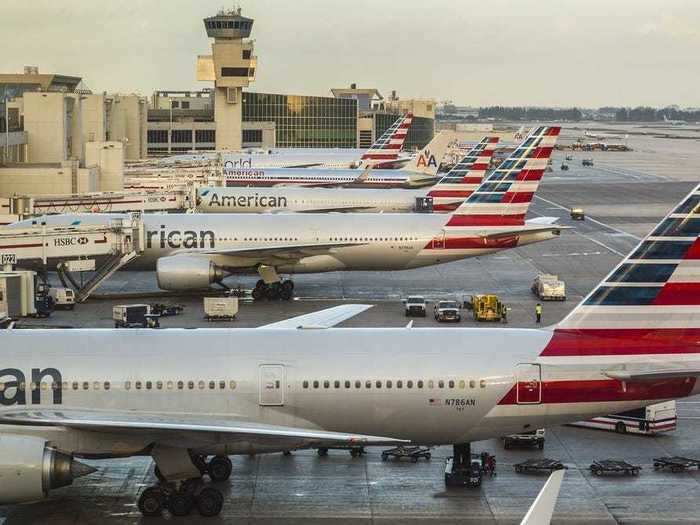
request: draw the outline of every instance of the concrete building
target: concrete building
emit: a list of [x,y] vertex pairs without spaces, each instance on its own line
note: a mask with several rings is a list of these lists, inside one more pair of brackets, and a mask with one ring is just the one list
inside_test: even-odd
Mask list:
[[212,54],[198,57],[197,66],[197,79],[201,81],[214,81],[214,105],[216,128],[216,150],[239,150],[242,146],[242,90],[255,80],[257,57],[253,55],[254,49],[253,41],[249,39],[254,21],[241,15],[241,9],[229,11],[221,11],[215,16],[203,19],[208,37],[213,39]]

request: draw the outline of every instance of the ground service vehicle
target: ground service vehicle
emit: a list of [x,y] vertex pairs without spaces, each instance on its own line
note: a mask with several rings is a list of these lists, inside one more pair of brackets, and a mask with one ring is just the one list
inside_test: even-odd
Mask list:
[[408,317],[413,316],[426,317],[426,302],[423,296],[411,296],[406,299],[405,304],[405,316]]
[[132,305],[119,305],[113,306],[113,320],[115,324],[115,328],[146,328],[149,326],[148,317],[151,313],[151,309],[150,305],[144,304],[134,304]]
[[590,167],[594,166],[594,162],[593,159],[589,158],[590,159],[583,159],[582,162],[582,166],[586,167]]
[[50,297],[52,297],[55,309],[62,309],[73,310],[75,307],[75,292],[71,288],[61,287],[52,287],[48,291]]
[[567,171],[569,170],[569,166],[567,164],[563,163],[562,163],[560,167],[560,170],[563,171]]
[[636,409],[604,416],[600,416],[584,421],[573,423],[571,425],[606,430],[613,430],[619,433],[625,433],[650,435],[677,430],[677,414],[675,401],[667,401]]
[[437,322],[459,322],[461,319],[460,308],[457,301],[438,301],[434,306],[434,317]]
[[538,429],[533,431],[508,435],[502,437],[503,445],[505,449],[508,449],[521,446],[524,447],[533,447],[535,446],[541,450],[544,448],[545,438],[545,429]]
[[209,321],[229,321],[235,319],[239,309],[238,297],[230,296],[224,297],[204,297],[204,305],[205,319]]
[[559,280],[558,275],[548,274],[540,274],[535,278],[531,287],[531,291],[541,300],[553,300],[562,301],[566,300],[566,291],[564,281]]
[[474,319],[478,321],[488,322],[493,321],[498,321],[507,322],[507,308],[496,295],[482,294],[484,295],[475,295],[471,296],[471,300],[468,307],[472,310]]
[[570,211],[570,216],[572,220],[584,220],[585,218],[584,210],[581,208],[572,208]]

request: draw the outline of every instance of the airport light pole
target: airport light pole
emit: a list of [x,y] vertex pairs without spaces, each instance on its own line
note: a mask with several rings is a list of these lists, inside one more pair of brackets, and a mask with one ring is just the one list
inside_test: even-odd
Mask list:
[[8,105],[9,97],[6,93],[4,100],[5,112],[5,123],[6,133],[5,131],[6,139],[6,143],[5,152],[3,156],[3,162],[6,162],[6,159],[9,158],[9,107]]

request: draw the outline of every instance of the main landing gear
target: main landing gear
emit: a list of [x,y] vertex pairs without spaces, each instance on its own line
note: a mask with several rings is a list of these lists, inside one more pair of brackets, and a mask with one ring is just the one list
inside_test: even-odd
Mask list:
[[445,474],[445,484],[449,487],[462,487],[466,486],[473,487],[479,487],[482,482],[482,476],[483,468],[480,460],[478,456],[472,457],[470,443],[453,445],[453,457],[449,458],[446,463]]
[[227,481],[230,477],[232,470],[232,464],[229,458],[225,456],[216,456],[207,462],[206,456],[192,455],[190,458],[192,473],[199,472],[200,476],[178,481],[169,481],[162,473],[160,467],[156,465],[154,472],[159,481],[158,485],[147,488],[142,493],[138,501],[138,508],[144,516],[151,517],[160,516],[164,510],[168,510],[172,515],[180,517],[187,516],[196,508],[200,515],[204,517],[211,517],[219,515],[223,508],[224,498],[220,490],[205,483],[201,477],[206,473],[214,483]]
[[257,282],[252,292],[253,299],[257,301],[266,298],[269,300],[290,300],[293,296],[294,288],[294,284],[292,280],[286,280],[267,284],[264,280],[260,279]]

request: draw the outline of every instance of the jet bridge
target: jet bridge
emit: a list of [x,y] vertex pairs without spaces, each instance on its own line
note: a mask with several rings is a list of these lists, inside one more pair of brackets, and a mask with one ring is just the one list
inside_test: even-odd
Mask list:
[[[25,228],[8,228],[0,229],[0,264],[10,270],[14,267],[34,269],[43,273],[56,270],[62,282],[66,285],[71,284],[76,293],[76,301],[83,302],[104,281],[125,265],[143,253],[145,246],[144,226],[140,213],[133,213],[127,218],[115,218],[105,225],[48,226],[44,222]],[[91,276],[80,285],[72,272],[92,272]]]

